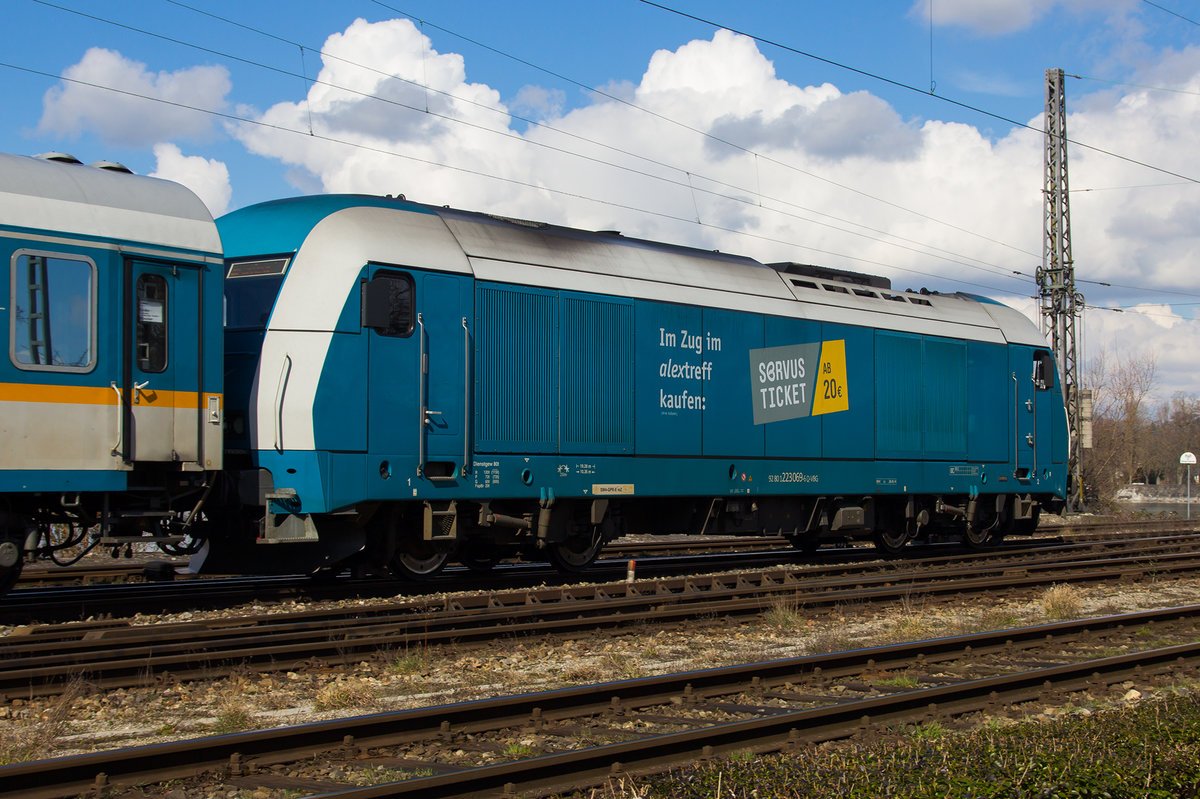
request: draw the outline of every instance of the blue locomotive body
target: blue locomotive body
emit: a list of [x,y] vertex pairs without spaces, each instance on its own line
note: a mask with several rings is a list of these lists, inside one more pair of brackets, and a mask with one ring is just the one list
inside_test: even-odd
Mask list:
[[193,510],[223,464],[222,414],[222,251],[215,224],[199,198],[177,184],[133,175],[116,164],[85,166],[68,157],[34,158],[0,155],[0,247],[4,356],[0,358],[0,594],[17,576],[25,553],[48,554],[82,544],[89,528],[98,532],[93,541],[117,547],[148,534],[169,546],[182,543]]
[[272,202],[243,209],[218,220],[226,258],[227,452],[243,504],[265,507],[255,550],[300,552],[299,561],[272,553],[271,562],[316,569],[359,557],[416,578],[434,573],[450,556],[480,566],[515,548],[540,553],[564,569],[582,568],[605,541],[624,532],[783,533],[804,549],[827,537],[871,537],[890,550],[919,535],[953,535],[979,546],[1010,532],[1030,532],[1042,507],[1058,508],[1067,486],[1067,433],[1062,394],[1047,344],[1031,322],[1005,306],[978,297],[893,291],[884,279],[795,264],[766,265],[746,258],[376,197],[322,196]]

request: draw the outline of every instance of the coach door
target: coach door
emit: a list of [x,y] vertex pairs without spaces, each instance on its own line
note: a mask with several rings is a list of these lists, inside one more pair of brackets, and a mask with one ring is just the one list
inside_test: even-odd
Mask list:
[[415,455],[415,476],[436,480],[450,480],[460,475],[469,459],[465,430],[470,386],[469,353],[470,280],[462,277],[381,267],[375,270],[365,289],[364,326],[370,329],[369,362],[370,383],[368,437],[371,452]]
[[122,389],[123,429],[122,450],[127,461],[193,462],[199,459],[198,386],[201,342],[199,320],[199,270],[193,267],[130,260],[126,262],[123,385]]

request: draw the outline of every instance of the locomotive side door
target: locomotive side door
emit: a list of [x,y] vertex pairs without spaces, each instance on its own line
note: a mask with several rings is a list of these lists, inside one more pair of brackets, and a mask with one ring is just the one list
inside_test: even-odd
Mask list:
[[1033,360],[1029,350],[1013,346],[1010,350],[1010,395],[1013,401],[1012,420],[1014,474],[1019,486],[1026,486],[1036,470],[1037,441],[1035,384],[1032,378]]
[[1033,355],[1032,377],[1034,400],[1035,452],[1034,465],[1038,475],[1044,475],[1046,470],[1052,466],[1057,452],[1063,444],[1055,438],[1056,424],[1056,404],[1061,405],[1061,393],[1055,390],[1059,378],[1055,362],[1051,354],[1044,350],[1038,350]]
[[126,461],[179,462],[196,461],[199,457],[198,390],[188,391],[200,368],[199,302],[199,271],[193,267],[131,260],[126,260],[124,272],[124,305],[122,386],[120,390],[122,409],[122,454]]
[[368,439],[370,450],[383,456],[402,453],[415,458],[415,476],[434,480],[449,480],[459,476],[469,461],[465,431],[470,383],[469,366],[471,285],[467,277],[372,265],[363,300],[364,327],[369,329],[369,376]]
[[[467,398],[471,383],[465,369],[470,340],[468,327],[470,315],[463,307],[463,278],[448,275],[426,274],[422,276],[418,301],[418,334],[423,335],[424,367],[424,407],[422,413],[424,445],[424,462],[421,467],[426,477],[433,479],[453,477],[466,461],[465,444],[465,410],[469,405]],[[470,297],[469,286],[464,297]]]

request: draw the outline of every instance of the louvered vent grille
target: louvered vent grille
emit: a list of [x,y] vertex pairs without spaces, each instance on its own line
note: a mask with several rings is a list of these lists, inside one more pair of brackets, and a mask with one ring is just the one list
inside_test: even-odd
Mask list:
[[631,304],[564,296],[562,302],[561,396],[562,400],[562,451],[573,453],[608,453],[631,452],[633,444],[633,341],[632,308]]

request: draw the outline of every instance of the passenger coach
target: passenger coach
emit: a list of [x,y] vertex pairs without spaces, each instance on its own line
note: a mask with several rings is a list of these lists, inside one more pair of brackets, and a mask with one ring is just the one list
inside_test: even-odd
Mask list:
[[222,464],[222,247],[210,214],[198,197],[175,183],[132,175],[120,165],[104,162],[87,167],[69,156],[51,154],[37,159],[0,154],[0,261],[5,289],[0,305],[5,356],[0,357],[0,594],[10,586],[21,569],[22,553],[46,553],[82,542],[89,528],[97,528],[101,543],[117,548],[148,535],[168,545],[179,545],[188,535],[188,522]]
[[789,263],[765,265],[751,259],[378,197],[318,196],[255,205],[218,219],[226,257],[227,458],[241,503],[266,508],[253,545],[224,542],[236,560],[264,551],[278,568],[325,568],[355,557],[417,578],[435,573],[451,556],[480,569],[516,548],[539,554],[568,571],[588,565],[604,541],[622,533],[782,533],[806,549],[825,537],[869,537],[893,551],[914,537],[955,536],[979,546],[1010,532],[1031,532],[1042,507],[1058,508],[1066,485],[1067,436],[1062,394],[1045,340],[1029,320],[1006,306],[977,297],[894,291],[884,279]]

